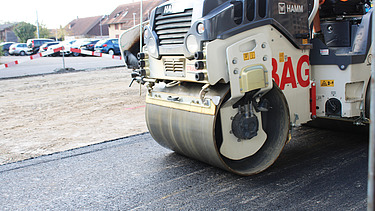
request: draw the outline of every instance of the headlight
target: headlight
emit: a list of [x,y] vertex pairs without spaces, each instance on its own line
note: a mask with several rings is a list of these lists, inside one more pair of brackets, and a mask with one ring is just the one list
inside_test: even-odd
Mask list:
[[147,48],[148,50],[150,55],[156,55],[157,53],[157,45],[155,39],[152,37],[148,39]]
[[197,26],[197,31],[199,34],[203,34],[205,30],[204,25],[203,23],[199,23]]
[[146,26],[143,34],[144,38],[144,42],[147,50],[148,51],[148,55],[152,56],[156,58],[158,57],[158,48],[156,40],[152,35],[152,33],[149,27],[150,26]]
[[199,50],[199,46],[196,38],[194,35],[189,35],[186,40],[186,46],[188,51],[192,54],[193,54]]

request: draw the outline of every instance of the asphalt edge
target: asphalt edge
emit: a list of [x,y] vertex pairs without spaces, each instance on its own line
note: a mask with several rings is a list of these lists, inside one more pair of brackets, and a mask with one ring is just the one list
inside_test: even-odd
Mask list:
[[62,160],[70,157],[74,157],[106,149],[115,147],[124,144],[131,144],[137,142],[136,140],[124,143],[125,142],[117,143],[120,141],[124,141],[131,138],[140,137],[150,135],[149,131],[137,134],[118,138],[100,142],[76,148],[69,149],[64,151],[55,152],[34,157],[28,158],[27,159],[4,164],[0,164],[0,174],[6,172],[15,170],[20,169],[31,166],[50,162],[58,160]]

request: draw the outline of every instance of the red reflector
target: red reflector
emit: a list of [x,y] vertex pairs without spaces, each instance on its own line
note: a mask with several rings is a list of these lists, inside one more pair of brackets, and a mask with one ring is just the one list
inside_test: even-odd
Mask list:
[[104,44],[103,47],[107,47],[107,44]]
[[315,119],[317,114],[316,107],[316,85],[314,81],[311,85],[310,92],[310,109],[312,118]]

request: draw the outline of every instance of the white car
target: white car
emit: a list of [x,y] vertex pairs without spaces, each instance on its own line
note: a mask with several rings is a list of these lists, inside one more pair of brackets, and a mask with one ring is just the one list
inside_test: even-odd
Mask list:
[[[85,38],[83,39],[79,39],[71,45],[71,48],[80,49],[84,46],[88,44],[93,41],[98,40],[96,39]],[[78,56],[81,54],[79,53],[73,52],[73,56]]]
[[51,46],[59,44],[59,42],[48,42],[44,43],[44,44],[40,46],[39,51],[40,52],[44,52],[50,49],[47,48],[50,46]]
[[25,56],[27,53],[28,47],[27,49],[27,44],[25,43],[16,43],[12,44],[9,48],[9,54],[12,55],[16,55]]
[[49,50],[55,49],[63,46],[64,48],[64,50],[60,51],[60,54],[61,56],[63,52],[65,56],[69,56],[72,52],[70,50],[71,47],[74,42],[76,42],[76,40],[66,40],[64,41],[63,41],[58,44],[49,46],[48,49]]

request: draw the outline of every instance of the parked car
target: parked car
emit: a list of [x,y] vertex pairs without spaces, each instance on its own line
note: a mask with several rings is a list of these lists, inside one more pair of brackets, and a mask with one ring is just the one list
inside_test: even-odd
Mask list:
[[[94,52],[94,48],[95,44],[100,40],[96,39],[79,39],[81,40],[77,40],[74,44],[73,43],[71,47],[77,49],[88,50],[87,47],[87,46],[91,45],[90,47],[92,52],[93,50]],[[81,54],[74,52],[73,51],[73,56],[78,56]]]
[[9,48],[9,54],[12,55],[16,55],[25,56],[28,48],[27,49],[27,44],[25,43],[16,43],[12,44]]
[[92,40],[86,43],[81,46],[81,49],[84,50],[94,51],[95,44],[101,40]]
[[[80,49],[82,48],[80,47],[91,40],[87,38],[83,39],[77,39],[71,46],[71,48]],[[72,55],[74,56],[78,56],[81,54],[79,53],[73,52]]]
[[49,46],[56,45],[60,43],[58,42],[48,42],[44,43],[44,44],[40,46],[39,51],[40,52],[42,52],[47,51]]
[[6,56],[10,55],[9,54],[9,47],[13,44],[15,43],[13,42],[2,42],[4,43],[0,43],[0,48],[2,48],[3,54]]
[[62,55],[64,53],[65,56],[70,56],[70,55],[72,52],[71,53],[70,49],[72,45],[72,44],[76,42],[76,40],[67,40],[63,41],[55,45],[52,45],[48,47],[48,50],[50,50],[64,46],[64,50],[62,50],[53,55]]
[[33,54],[37,53],[39,50],[40,46],[47,42],[53,42],[56,40],[48,39],[30,39],[28,40],[27,41],[28,53]]
[[95,52],[106,53],[111,54],[109,55],[120,54],[119,43],[118,44],[118,39],[104,39],[106,40],[102,40],[96,43],[94,48],[95,50]]

